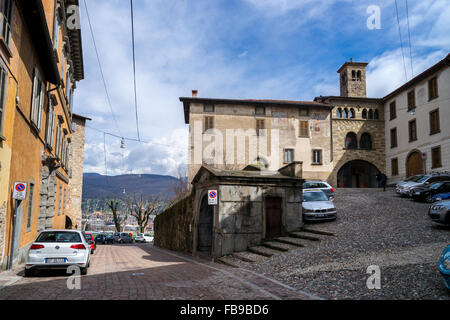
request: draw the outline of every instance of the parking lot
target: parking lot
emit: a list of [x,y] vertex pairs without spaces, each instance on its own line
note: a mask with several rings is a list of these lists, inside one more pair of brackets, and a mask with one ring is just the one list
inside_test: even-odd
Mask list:
[[[437,269],[437,262],[444,247],[450,243],[450,228],[434,224],[430,220],[427,215],[428,204],[416,202],[396,195],[393,189],[387,189],[385,193],[380,189],[337,189],[335,203],[338,210],[338,219],[332,222],[309,224],[309,228],[333,232],[335,236],[325,236],[320,242],[308,243],[305,247],[276,255],[259,263],[242,263],[241,266],[264,274],[292,286],[329,299],[450,299],[450,294],[443,284],[442,278]],[[366,283],[368,276],[367,267],[371,265],[379,265],[381,273],[381,289],[368,290]]]

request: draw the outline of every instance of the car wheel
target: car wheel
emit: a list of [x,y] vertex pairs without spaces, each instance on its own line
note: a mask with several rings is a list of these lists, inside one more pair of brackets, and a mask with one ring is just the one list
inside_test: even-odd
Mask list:
[[83,267],[85,268],[81,268],[80,271],[81,275],[86,275],[88,270],[88,267]]
[[432,203],[433,201],[432,202],[432,197],[433,196],[429,195],[427,196],[426,197],[426,202],[428,203]]
[[26,277],[30,277],[34,276],[35,272],[35,270],[33,269],[24,269],[25,278]]

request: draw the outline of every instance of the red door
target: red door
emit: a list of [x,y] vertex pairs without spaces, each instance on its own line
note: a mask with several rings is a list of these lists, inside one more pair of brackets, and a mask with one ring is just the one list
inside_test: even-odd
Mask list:
[[279,197],[266,197],[265,200],[266,224],[266,238],[268,239],[277,237],[281,236],[281,227],[282,223],[281,218],[281,209],[282,199]]

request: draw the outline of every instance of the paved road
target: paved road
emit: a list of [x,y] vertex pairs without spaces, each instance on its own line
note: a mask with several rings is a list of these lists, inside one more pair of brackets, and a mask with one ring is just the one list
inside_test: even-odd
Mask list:
[[[69,278],[64,271],[44,271],[31,278],[21,278],[16,282],[0,290],[0,299],[43,299],[47,300],[62,299],[124,299],[128,300],[149,299],[237,299],[306,299],[317,298],[252,272],[234,268],[174,253],[157,248],[150,244],[124,244],[122,245],[107,245],[99,246],[92,258],[88,275],[81,277],[81,289],[68,290],[67,283]],[[22,271],[17,275],[22,276]]]

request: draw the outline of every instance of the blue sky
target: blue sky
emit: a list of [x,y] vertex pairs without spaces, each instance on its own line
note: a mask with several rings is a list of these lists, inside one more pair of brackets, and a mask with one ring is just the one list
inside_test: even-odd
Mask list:
[[[137,70],[137,83],[141,139],[148,143],[126,142],[126,149],[120,149],[120,139],[107,137],[107,162],[108,174],[136,173],[176,174],[177,168],[186,164],[188,128],[184,120],[180,96],[190,96],[192,88],[199,90],[199,97],[238,98],[257,98],[310,100],[319,95],[339,95],[337,68],[352,57],[356,61],[369,62],[367,73],[368,97],[382,97],[405,82],[405,76],[394,0],[375,1],[323,0],[134,0]],[[119,129],[112,118],[104,90],[86,17],[84,3],[80,0],[85,70],[85,79],[77,84],[74,111],[94,119],[87,124],[95,128],[130,138],[136,138],[132,73],[131,29],[129,0],[87,0],[88,7],[113,109],[119,124]],[[450,51],[450,8],[448,0],[408,0],[409,20],[411,36],[413,68],[416,75],[441,59]],[[85,172],[105,173],[103,146],[103,134],[87,127],[86,131]],[[411,79],[405,0],[397,0],[407,71],[407,79]],[[366,25],[369,15],[366,11],[369,5],[380,6],[381,30],[369,30]]]

